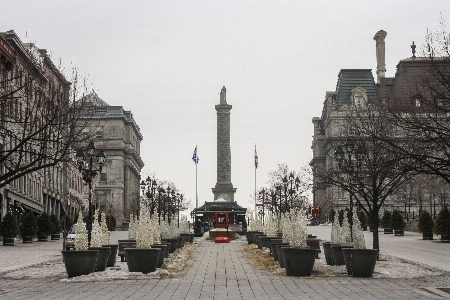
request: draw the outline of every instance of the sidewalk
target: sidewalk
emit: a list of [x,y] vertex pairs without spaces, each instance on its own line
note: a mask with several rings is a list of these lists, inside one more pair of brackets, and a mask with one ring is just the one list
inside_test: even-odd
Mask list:
[[[442,299],[450,296],[436,287],[450,287],[450,275],[446,273],[436,276],[409,278],[369,278],[365,279],[346,277],[333,277],[327,276],[307,278],[273,275],[255,267],[253,263],[246,259],[242,251],[247,244],[245,239],[225,244],[219,244],[197,238],[198,249],[194,252],[191,265],[180,277],[172,279],[128,280],[94,280],[87,282],[63,282],[60,278],[48,277],[44,279],[13,279],[0,275],[0,299],[145,299],[243,299],[247,300],[278,299]],[[35,264],[46,259],[57,259],[62,247],[62,240],[55,242],[33,243],[32,247],[24,246],[6,247],[0,246],[0,273],[13,268],[10,262],[20,258],[17,266],[24,267],[28,264]],[[420,245],[417,235],[408,233],[404,238],[380,235],[383,251],[396,253],[403,248],[412,259],[421,260],[425,256],[432,256],[430,263],[440,260],[443,269],[448,267],[448,257],[439,255],[445,248],[434,242],[425,241]],[[308,232],[321,238],[328,239],[331,230],[329,226],[308,227]],[[112,233],[112,240],[126,237],[126,232]],[[408,249],[414,247],[423,247],[428,250],[420,254],[421,249]],[[365,236],[369,245],[369,232]],[[4,255],[8,253],[13,259]]]

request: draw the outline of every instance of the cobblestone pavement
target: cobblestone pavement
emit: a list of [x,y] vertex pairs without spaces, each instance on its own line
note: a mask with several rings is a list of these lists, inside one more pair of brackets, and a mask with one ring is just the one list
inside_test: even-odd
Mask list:
[[[234,242],[227,244],[216,244],[212,242],[199,242],[199,246],[194,255],[192,265],[179,277],[174,279],[120,280],[89,282],[61,282],[59,278],[31,279],[11,279],[4,276],[8,271],[20,268],[24,268],[47,261],[61,258],[62,241],[44,243],[35,243],[26,246],[18,243],[15,247],[0,247],[0,299],[247,299],[410,299],[444,299],[450,295],[436,288],[441,287],[450,287],[450,275],[446,272],[439,276],[434,276],[402,279],[382,278],[361,279],[348,277],[324,277],[302,278],[274,275],[258,269],[244,257],[242,250],[246,244],[245,242]],[[425,265],[431,265],[441,260],[441,269],[446,270],[450,263],[447,255],[440,256],[450,245],[441,248],[442,244],[430,241],[421,241],[420,247],[415,244],[418,240],[418,234],[409,233],[404,238],[380,235],[382,248],[401,256],[400,249],[404,249],[407,257],[421,262]],[[328,239],[330,230],[325,226],[310,227],[308,232]],[[112,240],[122,238],[123,233],[112,234]],[[372,243],[368,240],[370,234],[366,233],[367,244]],[[422,253],[421,246],[428,250]]]

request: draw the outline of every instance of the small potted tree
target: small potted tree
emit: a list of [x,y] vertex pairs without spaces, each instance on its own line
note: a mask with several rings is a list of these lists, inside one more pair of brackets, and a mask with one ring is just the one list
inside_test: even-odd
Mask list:
[[49,215],[47,213],[43,212],[37,219],[38,229],[37,233],[38,239],[38,241],[48,241],[48,237],[53,231],[53,224],[50,219]]
[[378,249],[366,249],[364,236],[363,231],[359,222],[359,218],[356,218],[356,211],[354,211],[353,218],[352,234],[352,238],[353,248],[348,248],[342,249],[343,254],[348,275],[355,277],[372,277],[375,267],[379,251]]
[[382,218],[381,219],[380,224],[384,229],[384,234],[392,234],[393,232],[392,228],[390,228],[390,226],[391,212],[386,210],[385,210]]
[[398,210],[394,210],[394,211],[391,215],[390,226],[394,231],[394,235],[397,236],[404,236],[404,229],[406,225],[406,224],[403,217],[399,211]]
[[314,249],[309,249],[306,242],[308,234],[307,233],[307,228],[306,219],[302,212],[300,211],[292,214],[288,214],[287,221],[283,229],[283,234],[287,234],[289,238],[289,245],[292,247],[283,247],[282,250],[285,270],[287,276],[310,276],[313,268],[318,250]]
[[361,210],[357,212],[358,219],[361,225],[361,227],[363,231],[367,231],[367,217],[364,211],[362,210]]
[[33,212],[29,211],[25,216],[23,219],[22,223],[20,226],[20,233],[22,237],[23,241],[23,243],[32,243],[33,239],[36,235],[37,231],[37,220]]
[[14,246],[14,240],[15,236],[19,233],[19,228],[15,219],[10,212],[7,212],[0,223],[0,234],[3,238],[3,245],[6,246]]
[[434,226],[434,233],[437,234],[441,235],[441,242],[445,242],[446,243],[450,242],[450,212],[445,204],[443,209],[441,209],[441,210],[437,216]]
[[59,240],[60,238],[61,227],[58,218],[55,214],[51,214],[50,216],[50,220],[52,224],[51,240]]
[[429,212],[425,210],[423,210],[420,215],[419,217],[419,221],[418,226],[419,232],[421,232],[423,237],[423,240],[433,240],[433,231],[434,223],[432,218]]
[[66,270],[69,279],[76,276],[87,275],[93,272],[96,266],[97,259],[99,255],[100,250],[88,250],[88,234],[86,229],[86,225],[83,221],[80,212],[77,220],[75,234],[76,234],[76,238],[74,242],[75,250],[77,251],[61,251]]

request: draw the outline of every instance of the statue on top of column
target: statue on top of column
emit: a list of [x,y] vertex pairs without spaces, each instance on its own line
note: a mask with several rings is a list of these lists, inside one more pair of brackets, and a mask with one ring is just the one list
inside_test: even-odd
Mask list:
[[226,101],[226,89],[224,85],[222,89],[221,88],[220,97],[220,104],[224,104],[228,103]]

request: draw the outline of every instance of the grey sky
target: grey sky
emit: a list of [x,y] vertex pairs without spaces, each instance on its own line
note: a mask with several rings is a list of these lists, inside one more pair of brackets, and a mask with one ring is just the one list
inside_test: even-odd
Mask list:
[[237,189],[235,198],[240,205],[253,207],[249,201],[254,189],[254,174],[253,155],[256,142],[259,158],[259,167],[257,171],[257,186],[264,185],[269,171],[275,169],[277,162],[286,163],[292,168],[298,169],[311,158],[312,117],[321,115],[325,91],[334,91],[339,70],[346,68],[361,68],[375,70],[376,66],[374,34],[381,29],[387,31],[386,44],[387,76],[394,77],[397,61],[411,56],[410,44],[414,41],[419,46],[423,43],[426,30],[439,28],[439,15],[450,22],[450,1],[146,1],[12,1],[0,0],[0,31],[14,29],[24,42],[35,41],[38,47],[48,49],[56,63],[60,57],[67,66],[72,61],[89,79],[100,98],[112,105],[122,105],[133,113],[144,137],[141,149],[146,171],[154,173],[161,179],[171,180],[195,203],[195,165],[190,158],[197,143],[199,156],[198,175],[199,204],[214,199],[211,189],[216,183],[216,115],[214,106],[219,103],[219,93],[224,84],[227,89],[227,102],[233,106],[231,114],[232,182]]

